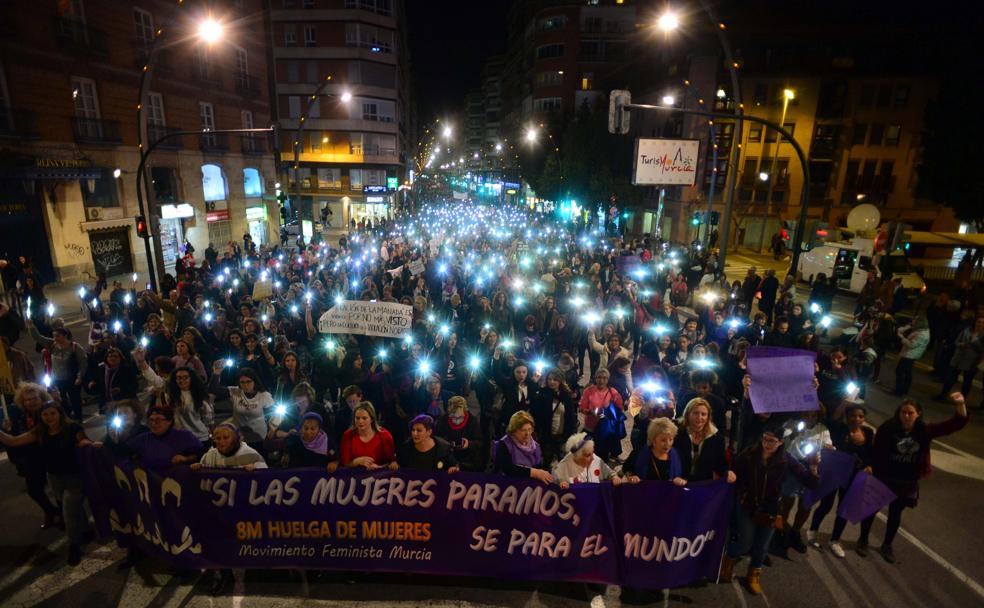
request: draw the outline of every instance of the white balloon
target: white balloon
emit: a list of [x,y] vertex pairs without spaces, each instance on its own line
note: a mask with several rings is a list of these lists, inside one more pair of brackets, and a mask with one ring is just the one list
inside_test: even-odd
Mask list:
[[851,230],[873,230],[877,228],[880,222],[880,212],[873,204],[862,204],[853,208],[849,213],[847,217],[847,227]]

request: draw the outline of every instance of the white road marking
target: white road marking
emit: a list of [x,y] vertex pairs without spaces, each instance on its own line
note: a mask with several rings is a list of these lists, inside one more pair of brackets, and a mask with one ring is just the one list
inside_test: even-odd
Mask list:
[[832,597],[834,604],[838,606],[851,607],[856,606],[858,603],[851,599],[845,591],[837,582],[832,575],[825,562],[821,553],[810,548],[807,551],[806,562],[814,570]]
[[[939,565],[952,574],[959,580],[966,584],[974,593],[984,599],[984,587],[974,579],[958,568],[906,530],[900,527],[898,533],[900,535],[919,549]],[[878,513],[876,517],[883,522],[887,522],[887,516],[882,513]]]

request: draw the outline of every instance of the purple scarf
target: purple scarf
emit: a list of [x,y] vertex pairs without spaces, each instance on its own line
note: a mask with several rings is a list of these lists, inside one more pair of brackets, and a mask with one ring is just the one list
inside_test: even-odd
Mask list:
[[515,441],[511,435],[507,434],[498,442],[506,447],[510,454],[512,462],[516,465],[531,468],[537,468],[541,465],[542,457],[541,448],[535,440],[530,439],[530,447],[524,446]]
[[323,431],[319,431],[318,435],[312,441],[308,442],[301,439],[301,441],[305,448],[313,452],[322,455],[327,455],[328,439],[326,433]]

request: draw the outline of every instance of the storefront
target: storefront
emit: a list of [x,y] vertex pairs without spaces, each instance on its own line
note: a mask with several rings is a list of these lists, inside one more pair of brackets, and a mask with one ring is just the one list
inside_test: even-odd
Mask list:
[[349,212],[349,224],[354,220],[357,224],[371,220],[375,224],[390,217],[390,210],[393,194],[389,191],[387,186],[377,185],[367,185],[363,187],[364,196],[361,201],[357,199],[351,200]]
[[168,271],[173,270],[177,261],[182,256],[181,247],[185,240],[184,220],[194,217],[194,209],[189,203],[181,203],[180,204],[160,206],[159,239],[165,266]]
[[222,251],[229,242],[234,240],[232,234],[229,209],[218,209],[216,210],[207,212],[206,218],[208,229],[208,240],[216,250]]
[[268,244],[268,221],[267,210],[265,204],[260,206],[246,207],[246,218],[248,231],[251,236],[254,244],[258,247]]

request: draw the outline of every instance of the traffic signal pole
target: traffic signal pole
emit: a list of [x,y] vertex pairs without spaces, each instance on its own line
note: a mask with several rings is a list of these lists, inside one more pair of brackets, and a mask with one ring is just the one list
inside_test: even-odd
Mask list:
[[[795,151],[801,165],[803,174],[798,225],[793,240],[793,251],[790,272],[794,277],[801,252],[808,214],[810,171],[804,150],[792,136],[792,134],[777,123],[751,115],[743,115],[742,120],[756,123],[773,130],[788,141]],[[627,95],[626,91],[613,91],[611,95],[610,112],[614,113],[610,121],[610,130],[614,128],[612,132],[623,133],[627,132],[628,121],[623,112],[635,110],[644,111],[676,112],[719,119],[734,119],[733,115],[692,109],[644,104],[625,103]],[[725,212],[722,218],[725,228],[721,235],[723,239],[729,227],[732,198],[725,197]],[[722,240],[721,254],[722,270],[725,258],[724,241]],[[729,171],[734,172],[736,167],[730,167]]]

